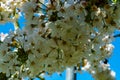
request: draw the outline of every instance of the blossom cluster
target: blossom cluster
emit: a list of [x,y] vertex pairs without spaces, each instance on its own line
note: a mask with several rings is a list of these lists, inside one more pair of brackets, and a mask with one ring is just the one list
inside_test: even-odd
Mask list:
[[[11,4],[11,6],[6,6],[7,8],[0,6],[0,11],[2,12],[0,15],[6,11],[11,13],[15,12],[12,10],[17,10],[18,8],[20,12],[24,13],[24,15],[26,19],[26,25],[22,30],[18,29],[14,32],[10,32],[5,38],[1,40],[0,47],[0,72],[6,73],[6,77],[9,77],[9,79],[21,78],[27,76],[31,77],[40,76],[38,75],[44,72],[49,72],[47,73],[51,74],[54,72],[62,72],[67,67],[76,66],[77,70],[78,71],[85,70],[91,73],[96,80],[114,80],[115,78],[115,73],[109,68],[109,64],[107,60],[111,55],[112,51],[114,47],[111,43],[111,42],[114,38],[112,34],[112,32],[116,29],[120,29],[120,17],[119,13],[120,9],[120,4],[119,2],[114,4],[108,2],[108,0],[104,0],[101,4],[100,0],[91,0],[87,1],[83,0],[84,1],[76,0],[50,0],[45,4],[39,0],[20,0],[16,1],[12,0],[6,1],[2,0],[0,4],[4,5]],[[1,18],[2,20],[6,20],[6,18]],[[6,16],[8,14],[2,14]],[[99,75],[103,76],[104,77],[100,77]],[[20,4],[18,6],[18,3],[22,3]]]

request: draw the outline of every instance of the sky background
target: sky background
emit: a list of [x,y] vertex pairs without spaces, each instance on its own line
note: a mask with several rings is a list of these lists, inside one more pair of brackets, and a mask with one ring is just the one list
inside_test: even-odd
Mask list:
[[[113,51],[113,52],[112,56],[107,60],[109,60],[110,68],[116,72],[116,80],[120,80],[120,37],[116,38],[115,38],[112,43],[115,47]],[[3,33],[7,33],[11,30],[14,31],[14,27],[12,23],[8,22],[5,24],[0,24],[0,33],[3,32]],[[46,76],[45,79],[46,80],[65,80],[65,73],[67,71],[62,72],[61,76],[56,73],[55,73],[50,76]],[[86,72],[84,72],[81,74],[77,73],[77,80],[94,80],[90,74]],[[23,16],[21,16],[18,21],[19,21],[20,25],[20,29],[21,28],[25,26],[24,21],[25,23],[25,20]],[[119,34],[120,32],[120,31],[117,30],[113,33],[115,34]],[[34,80],[38,80],[40,79],[36,79]],[[27,80],[27,78],[25,79]]]

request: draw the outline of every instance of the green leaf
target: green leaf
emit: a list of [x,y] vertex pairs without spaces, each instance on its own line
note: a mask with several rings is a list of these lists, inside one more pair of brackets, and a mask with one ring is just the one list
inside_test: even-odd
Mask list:
[[19,24],[18,20],[14,22],[14,28],[16,29],[20,28],[20,24]]
[[118,1],[116,0],[112,0],[113,3],[116,3]]

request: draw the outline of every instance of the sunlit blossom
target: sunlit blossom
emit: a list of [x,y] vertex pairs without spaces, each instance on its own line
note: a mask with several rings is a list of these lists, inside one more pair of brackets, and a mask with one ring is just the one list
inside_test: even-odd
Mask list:
[[[89,1],[85,0],[49,0],[47,4],[44,4],[44,0],[40,1],[41,0],[12,0],[4,1],[4,0],[0,2],[0,22],[12,21],[15,22],[18,20],[20,13],[23,13],[26,20],[25,26],[22,30],[18,29],[15,30],[17,31],[12,32],[12,30],[9,34],[5,34],[1,33],[0,36],[0,42],[1,40],[0,47],[0,70],[8,76],[13,75],[8,78],[12,79],[21,78],[26,76],[33,77],[40,75],[40,72],[47,72],[51,74],[55,72],[61,72],[67,67],[71,67],[75,66],[79,64],[80,70],[85,70],[92,74],[95,79],[98,80],[115,80],[115,73],[109,67],[109,63],[105,62],[102,62],[104,59],[109,58],[112,53],[112,51],[114,47],[111,43],[114,37],[112,36],[112,32],[116,29],[120,29],[120,17],[119,13],[120,9],[120,3],[112,4],[114,5],[104,3],[104,2],[100,3],[100,0],[92,2],[92,0]],[[36,14],[41,14],[39,15]],[[15,16],[18,15],[17,17]]]

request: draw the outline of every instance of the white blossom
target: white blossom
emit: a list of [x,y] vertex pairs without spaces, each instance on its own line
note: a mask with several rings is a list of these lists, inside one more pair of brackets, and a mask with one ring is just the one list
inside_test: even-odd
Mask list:
[[[113,4],[114,5],[108,4],[106,4],[103,2],[100,4],[96,1],[92,4],[91,0],[90,1],[80,0],[66,0],[68,1],[62,0],[49,0],[48,3],[44,4],[44,0],[41,1],[43,2],[39,2],[39,0],[15,0],[17,1],[11,0],[7,1],[1,0],[0,5],[0,22],[8,21],[10,20],[14,22],[18,20],[19,16],[19,13],[24,13],[24,16],[26,20],[25,26],[22,30],[18,29],[17,28],[14,32],[10,32],[8,35],[2,34],[0,36],[1,36],[0,40],[2,41],[0,44],[0,71],[6,73],[7,76],[9,76],[11,70],[12,75],[9,79],[15,79],[21,77],[29,76],[30,77],[35,77],[36,75],[40,75],[40,72],[47,72],[51,74],[55,72],[61,72],[67,67],[71,67],[75,66],[79,64],[79,66],[81,70],[85,70],[91,73],[96,80],[115,80],[115,73],[109,68],[109,64],[107,62],[103,62],[104,59],[109,58],[112,53],[112,51],[114,47],[111,43],[114,37],[112,37],[112,33],[115,29],[119,29],[120,21],[119,10],[120,12],[120,7],[119,3]],[[41,7],[42,4],[45,7]],[[41,14],[36,16],[35,14]],[[61,1],[62,3],[59,2]],[[42,9],[42,14],[41,12]],[[16,78],[14,77],[17,76]]]

